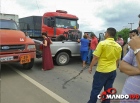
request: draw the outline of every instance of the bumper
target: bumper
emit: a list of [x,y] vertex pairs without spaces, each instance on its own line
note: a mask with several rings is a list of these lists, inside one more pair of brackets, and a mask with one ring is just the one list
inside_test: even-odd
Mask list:
[[31,60],[32,59],[36,57],[36,53],[34,52],[28,52],[30,53],[25,53],[11,54],[4,54],[0,55],[0,61],[1,63],[14,62],[20,62],[22,57],[24,56],[28,56]]

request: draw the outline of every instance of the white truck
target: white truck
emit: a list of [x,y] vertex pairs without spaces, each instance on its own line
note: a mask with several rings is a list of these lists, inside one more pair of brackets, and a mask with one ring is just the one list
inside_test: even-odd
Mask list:
[[16,21],[14,22],[18,23],[19,22],[19,18],[18,15],[14,14],[8,14],[0,13],[0,19],[4,19]]

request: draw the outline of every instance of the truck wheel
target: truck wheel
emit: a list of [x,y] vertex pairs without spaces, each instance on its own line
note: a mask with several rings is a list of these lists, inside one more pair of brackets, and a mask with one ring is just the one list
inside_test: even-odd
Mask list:
[[31,59],[31,62],[24,64],[23,65],[23,69],[28,70],[32,68],[34,64],[34,59]]
[[59,66],[65,65],[69,62],[70,58],[68,54],[69,53],[64,52],[60,52],[58,55],[57,53],[56,60],[57,65],[61,65]]

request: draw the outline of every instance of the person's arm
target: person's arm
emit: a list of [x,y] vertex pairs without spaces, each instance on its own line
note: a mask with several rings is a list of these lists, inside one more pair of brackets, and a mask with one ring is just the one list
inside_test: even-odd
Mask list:
[[138,71],[134,69],[136,69],[136,67],[132,66],[132,63],[134,58],[134,54],[132,49],[129,50],[129,51],[125,56],[122,61],[121,61],[119,66],[120,72],[122,72],[128,75],[137,75],[136,71],[137,72]]
[[45,39],[44,42],[43,46],[47,46],[47,41]]
[[103,42],[100,42],[97,46],[97,47],[94,52],[93,51],[94,56],[88,70],[88,71],[91,75],[92,69],[92,67],[97,63],[100,56],[102,52],[102,47],[101,43]]
[[98,61],[98,57],[94,55],[94,56],[90,65],[89,69],[88,70],[91,75],[92,69],[92,68]]
[[51,39],[50,40],[50,44],[52,44],[53,43]]
[[77,42],[80,43],[80,39],[78,39]]
[[98,42],[97,37],[95,43],[97,47]]
[[[130,65],[130,63],[126,62],[123,60],[121,61],[120,66],[120,71],[128,75],[140,75],[140,52],[139,52],[135,55],[136,57],[136,59],[138,67],[133,67],[135,66]],[[132,38],[129,43],[128,43],[133,50],[135,50],[139,48],[140,48],[140,37],[138,36],[136,36]],[[130,54],[129,58],[128,56],[127,59],[124,60],[130,59],[130,61],[132,56]],[[128,53],[132,53],[131,54],[134,52],[131,52],[131,48]],[[128,55],[127,53],[126,57]]]
[[139,70],[140,68],[140,50],[136,55],[136,59]]
[[[136,37],[132,37],[131,41],[128,43],[131,48],[135,51],[136,49],[140,49],[140,36],[134,36]],[[134,56],[136,56],[136,60],[139,68],[140,68],[140,51]]]
[[118,69],[120,59],[119,58],[116,62],[116,65]]
[[131,65],[123,60],[120,62],[120,68],[119,66],[120,71],[130,76],[139,75],[140,75],[140,69],[137,68]]
[[[120,68],[119,66],[120,71],[130,76],[139,75],[140,75],[140,69],[137,67],[132,66],[132,63],[134,58],[134,54],[132,49],[130,49],[128,53],[127,53],[123,59],[120,64]],[[136,56],[139,56],[140,54],[138,55]]]

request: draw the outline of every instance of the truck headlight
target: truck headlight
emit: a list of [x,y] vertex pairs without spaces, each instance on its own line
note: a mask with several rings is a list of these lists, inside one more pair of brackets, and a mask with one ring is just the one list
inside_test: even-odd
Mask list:
[[28,44],[27,49],[30,50],[36,49],[35,46],[36,45],[29,45]]

